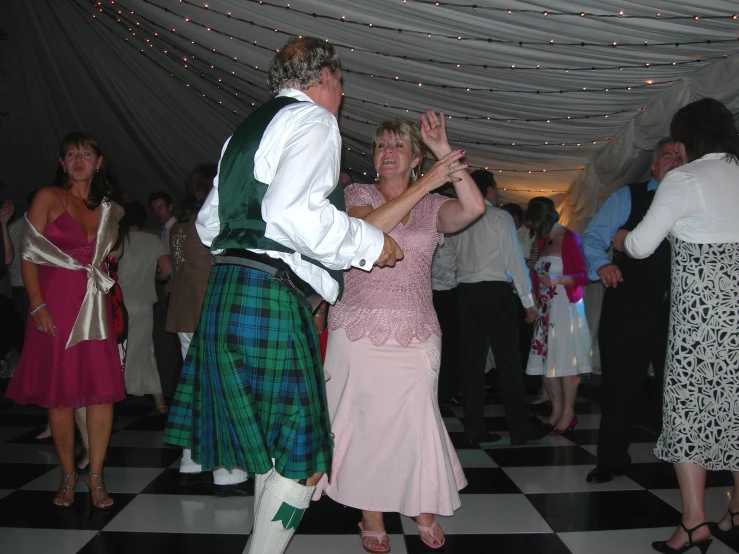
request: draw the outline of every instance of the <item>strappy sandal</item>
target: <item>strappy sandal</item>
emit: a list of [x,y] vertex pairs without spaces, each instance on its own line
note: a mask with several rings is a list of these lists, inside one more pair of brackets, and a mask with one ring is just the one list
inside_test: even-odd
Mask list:
[[[85,477],[85,483],[89,489],[91,502],[94,508],[101,510],[109,510],[114,504],[113,498],[106,494],[103,490],[103,481],[102,474],[96,474],[90,471],[89,471],[87,475],[90,479],[90,481]],[[93,501],[93,494],[95,491],[99,491],[100,495],[97,501]],[[92,478],[96,478],[98,481],[98,487],[92,487],[91,484]],[[106,500],[111,500],[111,503],[103,506],[99,504]]]
[[[358,525],[360,532],[360,537],[362,541],[362,546],[367,553],[385,553],[390,552],[389,538],[386,531],[379,532],[365,531],[361,522]],[[378,544],[376,546],[372,546],[365,543],[365,539],[372,539],[376,540]],[[388,543],[386,547],[383,543],[384,538],[388,538]]]
[[[77,471],[74,471],[68,474],[64,474],[62,484],[52,502],[56,508],[64,510],[69,509],[74,505],[74,497],[70,500],[66,495],[66,491],[70,490],[74,491],[75,486],[70,486],[68,483],[69,478],[73,476],[77,476]],[[57,502],[57,498],[61,500],[61,502]],[[76,486],[76,479],[75,484]]]
[[438,528],[441,528],[435,518],[432,523],[429,527],[422,526],[416,522],[416,525],[419,532],[419,536],[422,542],[428,547],[435,550],[443,547],[445,543],[445,537],[443,537],[439,544],[434,544],[426,541],[423,537],[422,533],[428,533],[433,539],[434,535],[434,531]]
[[698,541],[693,541],[693,533],[700,528],[705,526],[709,526],[708,522],[702,523],[689,530],[681,521],[680,526],[688,534],[688,542],[678,549],[675,549],[669,546],[666,541],[656,541],[652,543],[653,549],[664,554],[683,554],[693,548],[698,548],[702,554],[705,554],[712,543],[712,539],[708,538]]

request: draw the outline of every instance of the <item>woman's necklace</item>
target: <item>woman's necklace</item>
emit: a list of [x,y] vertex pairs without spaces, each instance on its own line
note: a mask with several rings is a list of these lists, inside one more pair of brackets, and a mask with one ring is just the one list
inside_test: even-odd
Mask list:
[[385,202],[389,202],[393,200],[394,198],[384,192],[378,187],[378,190],[383,197],[385,201]]

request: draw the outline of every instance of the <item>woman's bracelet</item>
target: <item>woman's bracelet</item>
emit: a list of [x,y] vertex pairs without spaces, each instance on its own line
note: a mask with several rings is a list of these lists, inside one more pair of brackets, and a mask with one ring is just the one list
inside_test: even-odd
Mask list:
[[41,303],[41,304],[37,306],[37,307],[30,311],[30,315],[33,316],[41,309],[46,306],[46,303]]
[[319,309],[314,312],[314,316],[321,314],[327,314],[327,310],[323,309]]

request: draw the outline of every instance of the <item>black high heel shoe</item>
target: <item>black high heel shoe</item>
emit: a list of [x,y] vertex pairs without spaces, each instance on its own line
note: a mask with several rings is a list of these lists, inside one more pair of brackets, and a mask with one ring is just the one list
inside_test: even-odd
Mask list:
[[701,554],[705,554],[712,543],[712,539],[708,538],[694,543],[692,536],[695,531],[704,526],[708,526],[710,527],[708,522],[702,523],[691,529],[686,528],[684,524],[680,521],[680,526],[688,534],[688,542],[679,549],[675,549],[667,545],[667,541],[656,541],[652,543],[652,547],[657,551],[666,554],[682,554],[695,547],[696,547],[700,550]]
[[718,523],[710,523],[709,526],[713,535],[722,540],[725,538],[727,539],[734,538],[734,537],[739,529],[739,525],[735,523],[734,517],[739,516],[739,511],[733,512],[729,509],[727,509],[727,512],[730,517],[730,521],[731,525],[730,529],[725,531],[719,528]]

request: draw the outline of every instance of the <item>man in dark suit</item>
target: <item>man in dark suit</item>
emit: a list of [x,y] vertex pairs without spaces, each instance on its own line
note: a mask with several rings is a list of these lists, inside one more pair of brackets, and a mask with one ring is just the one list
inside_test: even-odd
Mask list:
[[[600,483],[611,481],[614,475],[622,475],[631,461],[628,452],[631,431],[634,421],[636,396],[651,364],[655,369],[657,385],[661,390],[665,359],[669,316],[670,250],[666,240],[649,258],[638,260],[630,258],[617,247],[626,232],[634,229],[648,211],[657,188],[667,172],[682,164],[670,139],[661,139],[653,152],[651,169],[653,176],[648,182],[625,186],[611,195],[587,227],[581,242],[591,280],[600,281],[607,289],[604,297],[598,338],[600,347],[603,384],[602,415],[597,452],[598,464],[587,476],[587,482]],[[609,261],[607,252],[614,243],[613,261]]]

